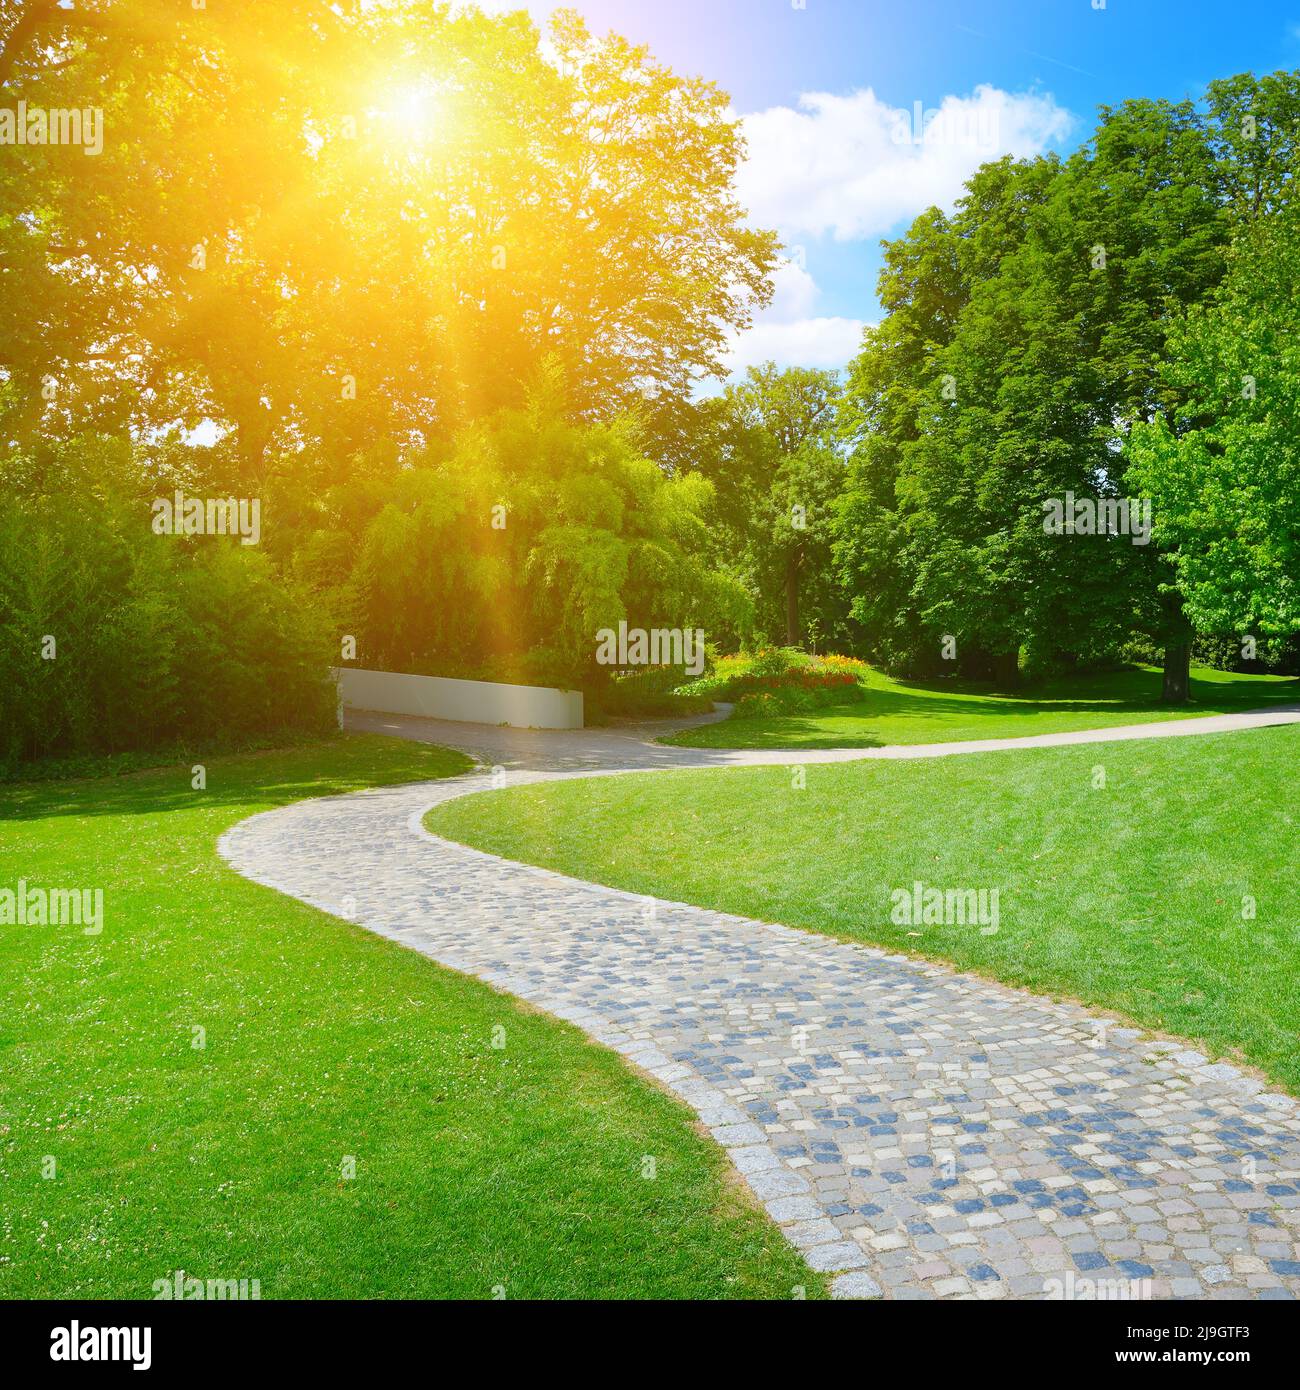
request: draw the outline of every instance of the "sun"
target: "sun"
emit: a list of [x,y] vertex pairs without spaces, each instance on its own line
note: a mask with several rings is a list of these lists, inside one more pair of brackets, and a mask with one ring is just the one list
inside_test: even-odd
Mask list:
[[387,86],[377,97],[370,113],[378,127],[393,141],[413,145],[425,145],[445,136],[449,121],[448,107],[443,90],[438,83],[429,79],[418,79]]

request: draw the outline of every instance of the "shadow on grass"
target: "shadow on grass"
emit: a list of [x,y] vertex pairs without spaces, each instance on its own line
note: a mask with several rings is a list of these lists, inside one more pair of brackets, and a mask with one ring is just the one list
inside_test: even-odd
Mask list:
[[[868,689],[865,701],[835,708],[906,717],[913,714],[952,713],[986,716],[1018,715],[1030,712],[1150,714],[1170,709],[1161,702],[1162,678],[1159,670],[1138,668],[1120,672],[1093,674],[1065,684],[1059,681],[1028,684],[1014,690],[999,689],[991,684],[954,680],[895,680],[896,690]],[[1300,678],[1273,679],[1221,673],[1221,679],[1191,678],[1189,708],[1198,708],[1205,713],[1227,712],[1300,701]]]
[[249,812],[276,807],[307,798],[331,796],[365,788],[446,778],[470,770],[473,760],[458,752],[369,735],[351,735],[314,744],[229,756],[215,756],[204,762],[206,785],[202,791],[192,787],[192,763],[125,774],[65,781],[41,781],[0,785],[0,824],[59,816],[155,815],[180,810],[218,812],[227,806]]
[[[1092,674],[1068,682],[1043,682],[1008,691],[984,683],[954,679],[924,680],[890,680],[887,688],[872,684],[864,689],[862,698],[805,712],[751,719],[730,719],[718,726],[718,737],[743,736],[747,746],[771,751],[798,740],[807,745],[816,738],[818,748],[875,748],[898,742],[898,738],[876,737],[864,726],[863,731],[828,728],[829,721],[838,720],[868,726],[880,720],[919,721],[934,724],[932,742],[944,742],[959,724],[978,724],[988,720],[1024,719],[1024,735],[1036,733],[1037,718],[1112,716],[1119,723],[1236,712],[1300,704],[1300,680],[1216,673],[1215,678],[1191,677],[1191,701],[1177,709],[1161,702],[1162,675],[1156,668],[1131,668],[1122,671]],[[696,746],[687,731],[682,746]],[[960,742],[980,735],[963,732]]]

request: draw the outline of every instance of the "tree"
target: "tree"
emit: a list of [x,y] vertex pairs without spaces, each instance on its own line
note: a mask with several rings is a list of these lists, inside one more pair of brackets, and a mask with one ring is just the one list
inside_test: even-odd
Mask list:
[[1233,249],[1228,275],[1212,304],[1193,307],[1171,333],[1164,378],[1183,403],[1169,416],[1161,414],[1135,425],[1127,443],[1131,477],[1153,502],[1156,537],[1171,556],[1178,594],[1197,629],[1212,634],[1283,636],[1300,632],[1300,209],[1290,205],[1245,227]]
[[844,623],[844,606],[830,579],[830,528],[834,503],[844,483],[844,464],[832,438],[840,386],[835,372],[794,367],[781,370],[771,363],[749,368],[743,379],[703,406],[699,467],[717,490],[719,512],[726,532],[721,548],[758,599],[761,623],[779,624],[788,645],[799,645],[804,639],[809,611],[822,632],[834,636]]
[[739,588],[709,566],[706,535],[713,488],[699,473],[670,478],[642,452],[635,421],[628,417],[606,424],[573,424],[559,396],[557,375],[548,374],[523,410],[505,411],[469,427],[378,487],[366,481],[341,485],[326,497],[327,523],[305,550],[315,557],[347,549],[351,528],[362,530],[354,565],[330,598],[342,630],[358,636],[358,661],[387,669],[597,687],[613,673],[598,663],[598,631],[626,622],[629,627],[705,628],[706,634],[744,621],[746,600]]
[[0,366],[0,438],[24,442],[91,429],[157,431],[213,420],[226,434],[209,465],[256,486],[313,447],[336,465],[382,436],[416,449],[500,408],[518,407],[540,360],[559,361],[579,415],[611,417],[646,393],[683,393],[697,375],[718,374],[725,341],[768,296],[775,237],[748,227],[732,189],[743,146],[725,96],[709,83],[679,77],[621,38],[594,39],[573,14],[555,18],[551,62],[526,14],[496,17],[409,0],[378,6],[239,0],[198,9],[164,0],[86,0],[72,8],[32,0],[0,10],[0,83],[7,103],[104,110],[103,153],[52,145],[8,149],[1,174],[0,271],[6,286]]
[[[0,765],[52,754],[104,753],[133,748],[174,749],[289,730],[321,733],[334,724],[334,697],[326,677],[333,649],[326,616],[303,587],[285,582],[264,553],[227,536],[153,533],[148,498],[125,441],[92,438],[50,445],[22,470],[0,470],[0,719]],[[22,489],[10,491],[10,476]]]
[[833,526],[834,560],[842,583],[852,598],[852,615],[863,626],[870,651],[887,666],[904,667],[912,662],[925,640],[910,597],[912,574],[905,548],[897,492],[905,450],[919,438],[918,417],[921,395],[932,372],[929,364],[936,351],[950,342],[969,290],[961,274],[958,239],[948,218],[935,208],[919,216],[899,239],[885,243],[878,292],[885,318],[865,331],[862,352],[851,362],[836,429],[848,456],[845,488],[836,504]]
[[1000,161],[977,170],[952,219],[931,211],[890,252],[881,284],[887,315],[851,371],[847,420],[854,446],[849,485],[837,524],[837,556],[860,611],[896,659],[932,666],[943,637],[954,638],[963,670],[1014,681],[1022,647],[1036,668],[1094,660],[1117,650],[1135,623],[1159,627],[1156,565],[1143,548],[1113,535],[1052,535],[1044,527],[1044,504],[1069,495],[1116,500],[1125,496],[1123,432],[1127,417],[1161,406],[1159,363],[1168,322],[1179,307],[1204,295],[1216,280],[1227,230],[1203,119],[1189,104],[1133,102],[1104,113],[1092,143],[1069,160]]

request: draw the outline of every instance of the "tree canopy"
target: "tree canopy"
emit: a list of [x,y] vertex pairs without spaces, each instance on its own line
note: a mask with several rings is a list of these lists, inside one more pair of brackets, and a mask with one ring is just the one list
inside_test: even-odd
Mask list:
[[771,363],[749,368],[743,380],[729,384],[721,396],[702,403],[696,426],[697,467],[716,487],[721,530],[719,549],[731,571],[741,578],[757,601],[756,622],[761,633],[781,635],[790,646],[818,637],[844,639],[847,603],[834,581],[830,560],[832,507],[843,485],[844,463],[834,437],[841,388],[836,372],[798,367],[781,370]]
[[[314,668],[353,638],[358,659],[399,669],[602,686],[596,634],[615,625],[701,627],[723,647],[779,636],[790,645],[846,647],[900,671],[1000,678],[1163,651],[1170,698],[1183,696],[1192,638],[1300,631],[1296,351],[1300,73],[1212,81],[1200,102],[1136,98],[1100,112],[1092,137],[1074,153],[984,163],[950,210],[927,209],[883,248],[881,310],[846,373],[768,363],[718,388],[731,344],[769,297],[778,244],[736,201],[743,140],[726,93],[560,11],[543,34],[529,17],[421,0],[233,0],[198,8],[161,0],[0,0],[0,109],[40,114],[0,162],[0,505],[32,530],[31,556],[0,568],[0,646],[26,699],[47,699],[56,740],[93,742],[93,721],[36,650],[45,635],[72,641],[114,707],[146,701],[140,682],[114,682],[100,633],[128,633],[157,692],[147,721],[161,739],[180,731],[203,691],[146,631],[205,633],[232,671],[230,730],[322,708]],[[263,521],[257,554],[224,536],[151,534],[150,505],[173,492],[257,500]],[[253,653],[275,642],[288,695],[271,711],[258,701]],[[251,616],[252,646],[211,636],[221,603]],[[75,554],[76,527],[96,515],[104,531]],[[12,748],[34,748],[40,712]]]
[[608,416],[649,395],[685,392],[698,374],[718,373],[722,346],[767,296],[774,236],[748,227],[731,189],[742,146],[724,94],[706,81],[678,76],[617,36],[595,39],[573,13],[556,16],[547,55],[525,14],[496,17],[413,0],[329,6],[298,0],[191,8],[162,0],[89,0],[71,10],[41,0],[8,9],[1,37],[5,91],[47,108],[103,108],[102,154],[49,145],[10,151],[1,172],[0,268],[8,281],[1,430],[11,440],[126,424],[151,431],[209,420],[226,433],[243,477],[263,479],[277,456],[315,448],[338,459],[381,436],[421,444],[501,407],[517,407],[543,358],[560,363],[578,413]]
[[1160,414],[1134,425],[1127,447],[1133,481],[1154,500],[1157,540],[1171,555],[1178,590],[1194,625],[1208,633],[1280,636],[1300,631],[1300,211],[1290,206],[1282,214],[1253,222],[1233,249],[1227,276],[1211,303],[1193,307],[1171,333],[1164,377],[1181,402],[1170,418]]
[[1108,531],[1055,534],[1044,525],[1044,506],[1074,498],[1138,505],[1126,442],[1130,427],[1181,415],[1196,382],[1166,362],[1188,346],[1182,317],[1215,294],[1233,244],[1288,203],[1300,89],[1296,74],[1212,83],[1205,106],[1138,99],[1103,111],[1094,138],[1068,159],[1002,160],[979,168],[951,217],[931,209],[888,247],[879,289],[886,313],[850,369],[843,424],[852,448],[848,485],[838,503],[836,557],[870,644],[899,666],[933,669],[942,651],[970,673],[1014,675],[1022,652],[1036,669],[1117,656],[1136,632],[1184,658],[1193,619],[1206,620],[1209,610],[1186,611],[1179,581],[1193,563],[1170,553],[1192,534],[1166,518],[1153,545]]

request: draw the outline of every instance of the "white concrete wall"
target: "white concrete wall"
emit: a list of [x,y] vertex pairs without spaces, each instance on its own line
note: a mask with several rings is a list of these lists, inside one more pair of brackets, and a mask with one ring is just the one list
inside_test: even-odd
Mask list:
[[583,699],[582,692],[508,684],[433,677],[350,668],[336,669],[343,707],[476,723],[552,729],[579,729],[583,727]]

